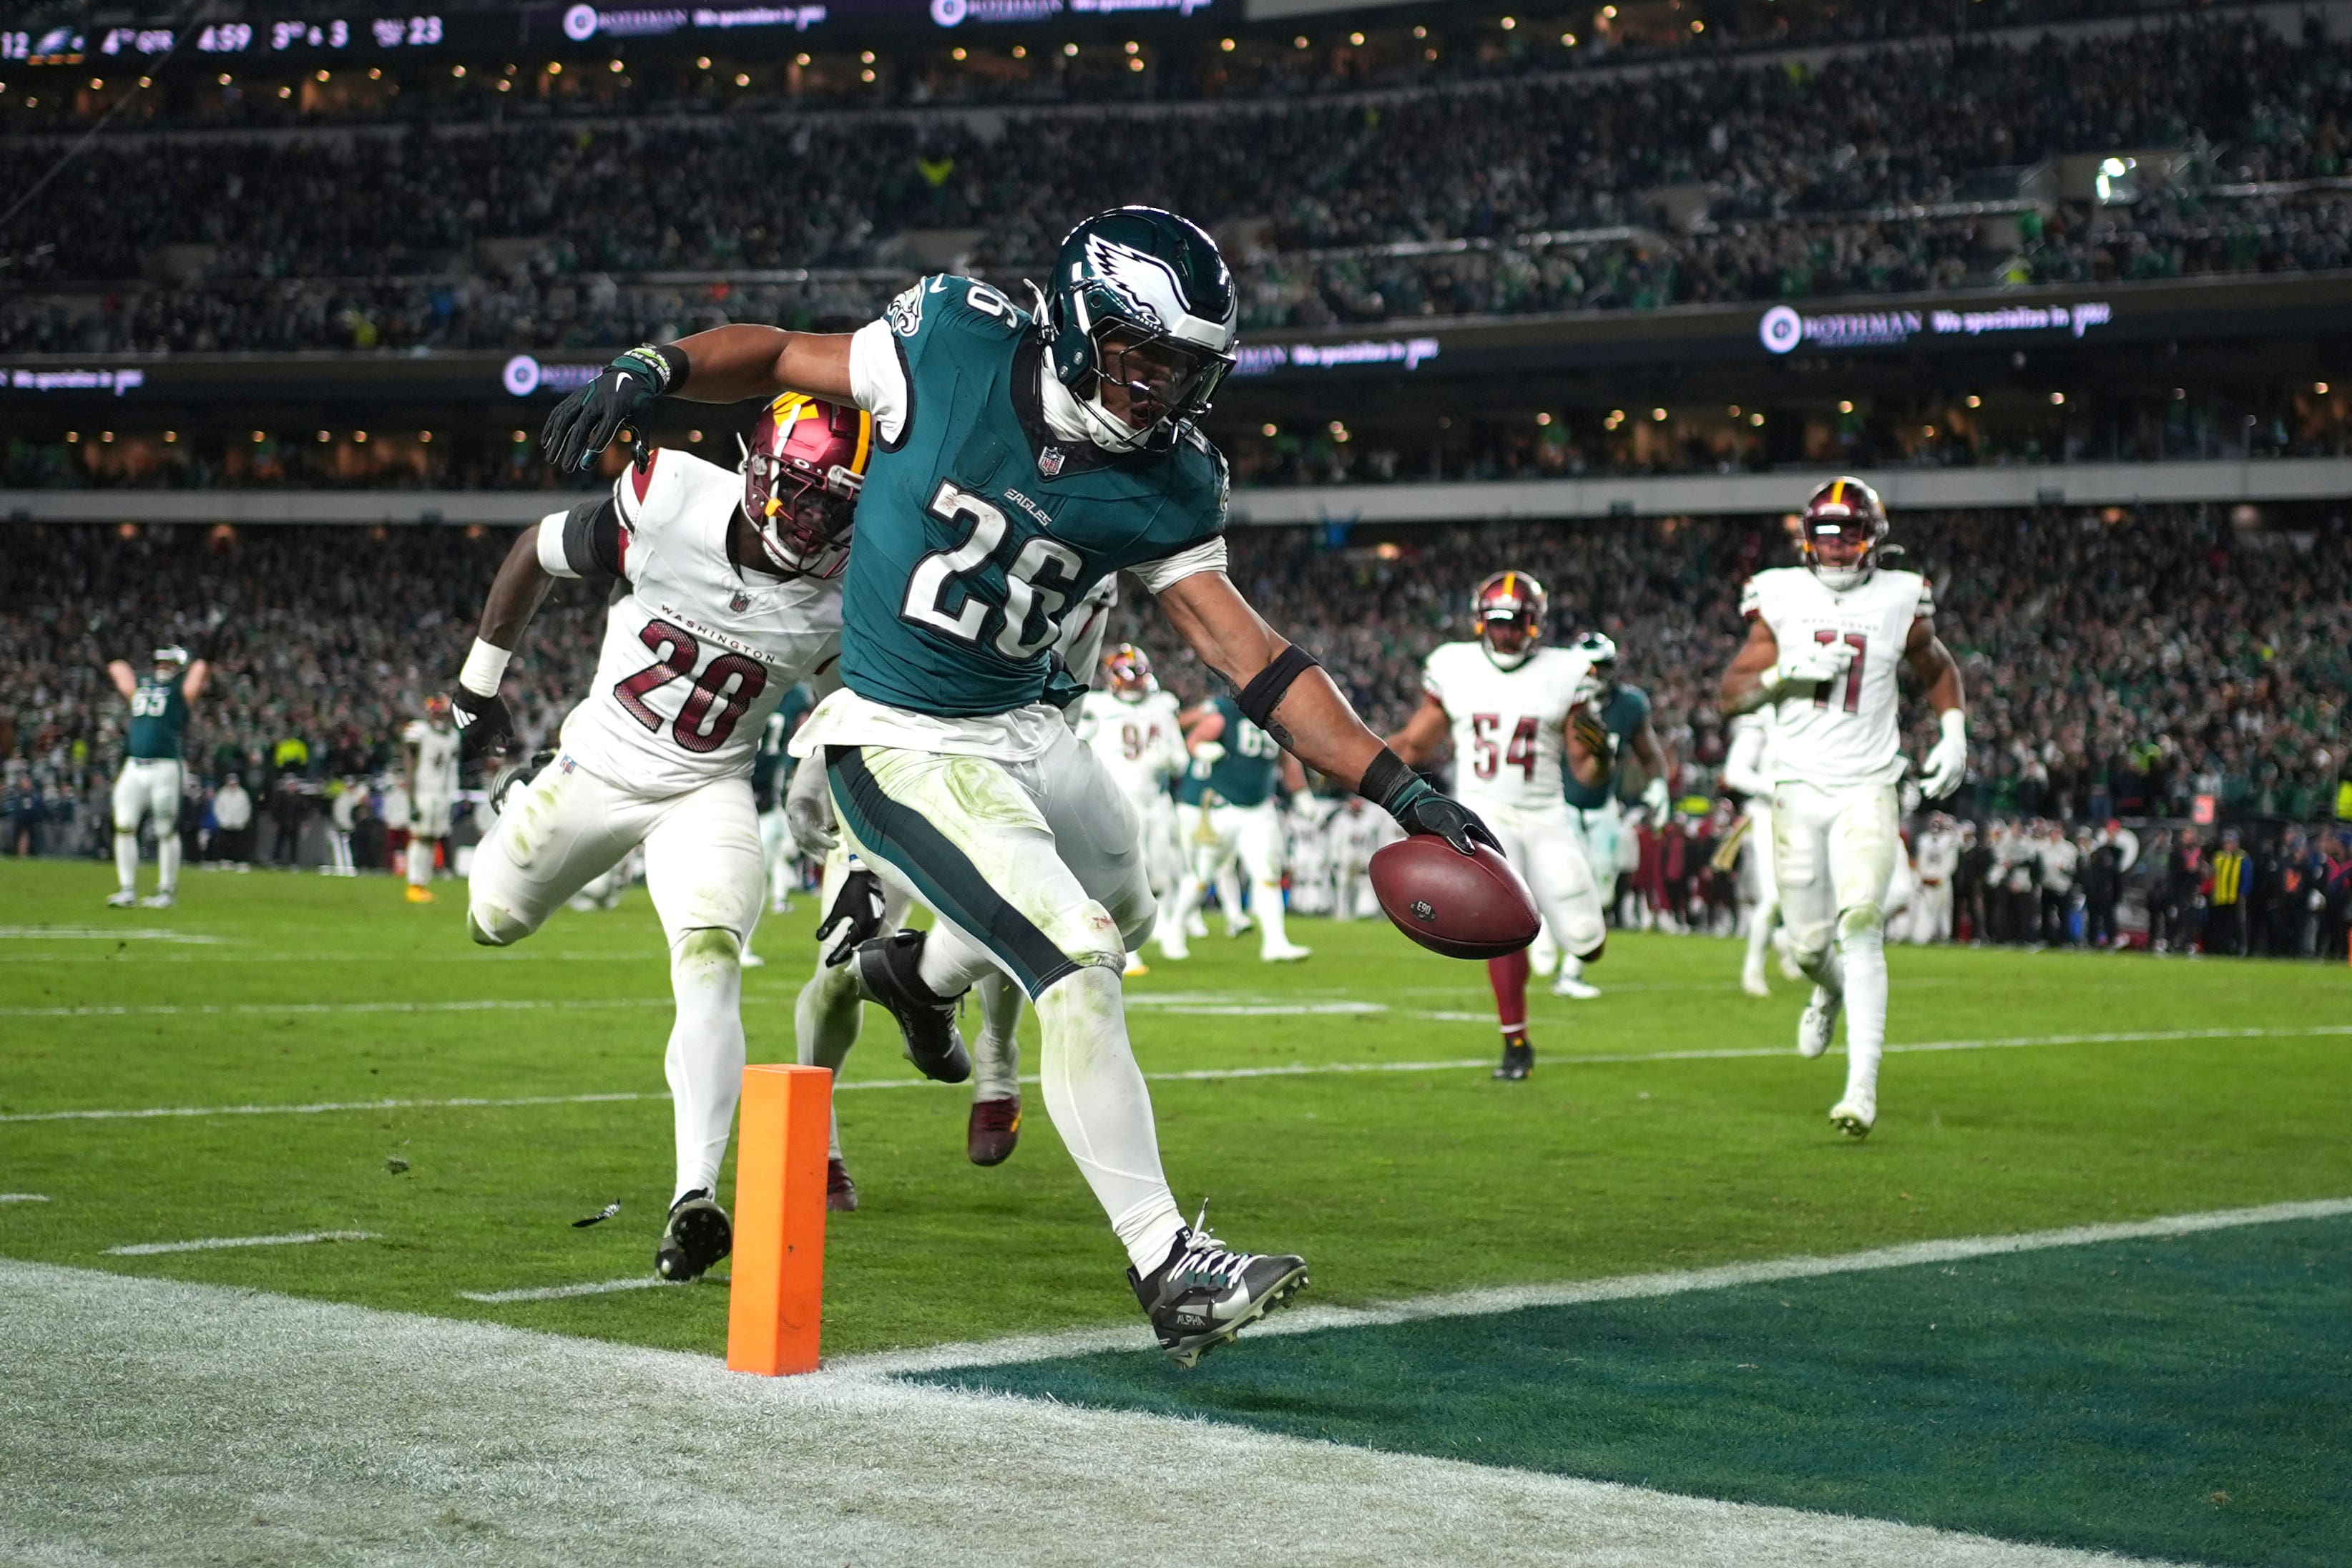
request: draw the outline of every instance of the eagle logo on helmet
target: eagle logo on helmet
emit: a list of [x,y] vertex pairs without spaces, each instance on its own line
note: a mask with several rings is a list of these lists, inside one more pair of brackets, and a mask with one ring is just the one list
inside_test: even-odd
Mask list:
[[1478,637],[1494,664],[1504,669],[1516,668],[1531,657],[1544,632],[1549,612],[1548,594],[1539,581],[1525,572],[1508,569],[1488,575],[1473,593],[1473,613]]
[[1136,321],[1156,331],[1168,331],[1167,318],[1159,300],[1173,301],[1179,312],[1183,314],[1183,288],[1173,268],[1160,258],[1097,233],[1085,237],[1085,262],[1096,280],[1118,296]]
[[[1889,525],[1883,503],[1871,485],[1850,476],[1841,476],[1818,488],[1809,499],[1800,519],[1799,544],[1806,567],[1826,586],[1839,593],[1858,586],[1871,576]],[[1824,552],[1823,545],[1833,542],[1835,550]]]

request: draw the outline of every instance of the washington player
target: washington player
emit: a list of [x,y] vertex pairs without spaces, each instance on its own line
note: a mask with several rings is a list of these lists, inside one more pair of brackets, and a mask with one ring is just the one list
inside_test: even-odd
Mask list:
[[[1164,949],[1172,942],[1178,956],[1184,947],[1182,927],[1169,925],[1164,917],[1184,874],[1176,806],[1169,786],[1188,766],[1176,698],[1160,688],[1145,652],[1130,644],[1120,644],[1104,655],[1099,668],[1108,687],[1097,685],[1081,700],[1076,729],[1078,738],[1088,744],[1136,812],[1151,890],[1160,901],[1163,918],[1158,938]],[[1145,972],[1139,954],[1130,953],[1126,972],[1130,975]]]
[[496,691],[513,647],[556,578],[582,578],[614,588],[594,685],[565,719],[554,760],[505,797],[496,830],[476,856],[467,924],[474,942],[505,947],[530,935],[578,889],[642,843],[647,884],[669,945],[676,1016],[666,1055],[677,1142],[675,1196],[655,1261],[664,1279],[693,1279],[731,1250],[731,1226],[714,1192],[745,1065],[739,959],[765,893],[764,859],[749,774],[767,717],[798,680],[828,681],[840,647],[840,585],[856,496],[872,447],[872,420],[864,413],[790,394],[775,399],[760,416],[740,476],[678,451],[657,450],[622,474],[609,497],[548,516],[519,539],[495,580],[452,703],[469,754],[507,743],[513,722]]
[[[1537,578],[1508,569],[1486,578],[1471,596],[1477,639],[1441,645],[1424,661],[1424,703],[1388,742],[1397,754],[1415,765],[1433,759],[1450,732],[1460,798],[1492,828],[1567,954],[1589,963],[1601,957],[1606,936],[1601,897],[1561,791],[1564,773],[1587,780],[1606,777],[1607,736],[1586,704],[1600,692],[1587,658],[1573,651],[1539,647],[1548,617],[1548,595]],[[1533,1056],[1527,1031],[1526,993],[1532,962],[1523,952],[1487,961],[1505,1049],[1496,1078],[1520,1080],[1532,1071]]]
[[1827,1050],[1842,1007],[1847,1011],[1847,1088],[1829,1114],[1833,1126],[1850,1137],[1865,1137],[1875,1122],[1877,1070],[1885,1039],[1888,984],[1883,938],[1889,886],[1900,846],[1897,785],[1907,766],[1900,751],[1896,668],[1902,663],[1926,686],[1942,733],[1923,764],[1919,786],[1932,799],[1951,794],[1966,772],[1967,741],[1959,671],[1934,629],[1932,591],[1921,574],[1878,566],[1888,521],[1876,493],[1857,479],[1839,478],[1815,490],[1801,517],[1802,566],[1759,572],[1744,587],[1741,608],[1749,624],[1748,640],[1722,679],[1720,699],[1727,715],[1769,706],[1775,710],[1774,868],[1793,954],[1816,988],[1799,1026],[1798,1049],[1809,1058]]
[[402,731],[405,789],[410,800],[409,837],[405,851],[408,902],[424,904],[435,900],[429,884],[433,879],[438,847],[448,838],[459,782],[460,738],[451,723],[450,699],[436,693],[425,699],[424,718],[411,721]]
[[118,890],[106,900],[110,907],[131,907],[140,902],[135,893],[139,833],[143,818],[152,815],[157,839],[158,887],[145,906],[162,909],[173,907],[182,849],[178,828],[184,781],[184,733],[190,708],[205,690],[212,668],[210,660],[177,645],[155,648],[149,675],[139,677],[126,660],[112,660],[105,667],[111,683],[131,706],[123,768],[113,787],[112,806]]

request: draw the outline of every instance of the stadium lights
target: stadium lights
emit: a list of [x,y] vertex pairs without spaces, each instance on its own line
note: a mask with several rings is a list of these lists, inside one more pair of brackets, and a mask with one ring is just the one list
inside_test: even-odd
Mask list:
[[163,434],[163,441],[167,444],[175,444],[178,437],[177,430],[166,430]]
[[698,445],[704,440],[704,432],[699,429],[691,429],[688,434],[689,443]]
[[331,431],[320,429],[316,434],[316,440],[320,444],[328,443],[331,439]]
[[1353,47],[1360,47],[1365,44],[1366,37],[1361,31],[1350,33],[1349,37],[1349,43]]
[[1078,52],[1078,45],[1074,42],[1066,42],[1062,48],[1062,52],[1066,58],[1075,58]]
[[[371,67],[368,71],[368,80],[381,80],[382,73],[381,68]],[[617,61],[614,68],[617,68]]]
[[1651,411],[1651,417],[1654,422],[1664,422],[1668,417],[1668,410],[1662,406],[1655,406]]
[[1131,58],[1128,62],[1128,66],[1131,72],[1140,72],[1147,68],[1146,63],[1139,58]]
[[152,77],[142,76],[137,79],[137,86],[142,90],[152,87]]
[[1501,18],[1499,23],[1501,29],[1507,32],[1514,30],[1517,25],[1515,16],[1506,16]]
[[1140,46],[1139,42],[1134,40],[1129,40],[1123,44],[1122,48],[1124,53],[1130,57],[1138,56],[1140,51]]
[[2325,395],[2329,392],[2329,384],[2325,381],[2320,381],[2314,384],[2314,390],[2316,395]]
[[462,63],[452,66],[452,78],[462,79],[467,75],[467,68]]
[[1694,19],[1690,25],[1690,29],[1694,35],[1702,34],[1705,30],[1705,24],[1703,20]]
[[1424,47],[1423,56],[1425,60],[1433,62],[1438,58],[1438,50],[1433,47]]
[[1618,8],[1613,5],[1603,5],[1599,15],[1604,21],[1615,19],[1618,15]]
[[1308,37],[1304,35],[1298,35],[1294,37],[1293,43],[1296,49],[1304,50],[1311,47]]
[[624,70],[624,62],[616,58],[608,61],[608,70],[616,75]]
[[1412,37],[1417,40],[1426,39],[1427,35],[1426,26],[1417,25],[1412,29]]
[[69,430],[66,433],[65,439],[68,444],[77,444],[79,439],[79,431]]
[[1229,37],[1220,39],[1219,46],[1221,51],[1229,53],[1234,51],[1236,47],[1235,39]]
[[966,60],[968,51],[963,47],[960,46],[951,50],[951,58],[960,63]]
[[[863,68],[860,73],[860,81],[870,84],[877,80],[877,74],[873,68]],[[739,81],[738,86],[744,85],[744,81]]]
[[526,443],[528,439],[527,432],[518,429],[511,432],[510,437],[512,444],[520,445]]
[[2062,405],[2066,402],[2065,395],[2062,392],[2053,391],[2049,395],[2049,401],[2053,406]]
[[1266,422],[1261,426],[1261,436],[1266,438],[1274,438],[1278,433],[1278,427],[1274,422]]
[[1025,59],[1027,52],[1025,46],[1015,44],[1011,50],[1012,57],[1015,59]]
[[331,79],[331,73],[327,70],[322,68],[315,71],[315,79],[322,85]]
[[281,100],[290,99],[292,92],[290,86],[280,86],[278,89],[277,96]]
[[267,439],[265,432],[258,430],[253,430],[250,437],[252,444],[262,444]]
[[1575,47],[1579,42],[1577,35],[1571,32],[1563,32],[1560,36],[1560,41],[1563,47]]
[[1972,394],[1966,398],[1967,406],[1972,409],[1980,407],[1983,402],[1979,395]]
[[552,76],[562,75],[563,68],[561,61],[550,61],[546,68],[546,74]]
[[1536,417],[1536,423],[1540,426],[1548,426],[1553,423],[1553,417],[1549,412],[1538,412]]
[[804,52],[795,56],[795,65],[803,68],[808,67],[812,62],[812,56]]
[[429,430],[419,431],[418,441],[423,444],[430,444],[433,439],[433,433]]
[[104,86],[103,79],[95,77],[89,79],[89,87],[92,90],[101,90]]
[[496,84],[497,91],[505,92],[511,90],[513,83],[509,79],[500,78]]
[[509,63],[503,68],[503,74],[510,78],[516,75],[519,68],[513,63]]
[[221,72],[216,78],[216,84],[225,87],[232,84],[233,79],[232,74],[226,72]]
[[1854,404],[1850,400],[1841,400],[1838,405],[1838,409],[1841,414],[1852,414],[1854,410]]
[[1748,416],[1748,423],[1753,426],[1762,426],[1765,422],[1765,416],[1759,411]]
[[[734,84],[740,89],[748,87],[751,82],[751,79],[747,73],[739,72],[734,79]],[[871,81],[874,74],[869,70],[863,73],[864,79]]]
[[1922,435],[1924,438],[1934,439],[1937,434],[1936,427],[1932,424],[1922,426]]
[[102,443],[110,444],[115,440],[115,433],[110,430],[102,431],[100,438]]
[[876,63],[877,58],[875,52],[869,49],[862,51],[859,58],[861,64],[869,65]]
[[353,435],[353,439],[356,444],[365,444],[368,439],[368,433],[363,430],[356,430]]
[[1741,416],[1742,410],[1739,405],[1732,405],[1727,407],[1727,416],[1736,419]]
[[1334,419],[1326,426],[1333,440],[1343,443],[1349,439],[1349,433],[1342,421]]
[[709,70],[711,66],[711,58],[707,56],[698,56],[695,60],[696,68],[702,70]]

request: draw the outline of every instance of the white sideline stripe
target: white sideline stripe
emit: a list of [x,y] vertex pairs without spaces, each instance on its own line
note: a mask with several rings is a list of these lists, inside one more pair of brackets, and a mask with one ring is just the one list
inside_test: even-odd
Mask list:
[[0,1193],[0,1204],[17,1203],[47,1203],[52,1200],[44,1194],[23,1193]]
[[17,926],[0,926],[0,940],[36,941],[72,941],[93,940],[123,941],[152,941],[171,943],[213,945],[223,944],[226,939],[214,935],[184,931],[168,928]]
[[[1266,1319],[1245,1331],[1252,1339],[1454,1317],[1485,1316],[1529,1309],[1665,1296],[1755,1284],[1893,1268],[2120,1241],[2172,1237],[2221,1229],[2352,1215],[2352,1198],[2334,1198],[2029,1232],[1918,1242],[1826,1257],[1801,1257],[1600,1279],[1448,1292],[1365,1308],[1305,1306]],[[1008,1364],[1105,1352],[1151,1350],[1150,1333],[1139,1325],[1115,1329],[1091,1329],[847,1358],[825,1365],[845,1374],[871,1377]]]
[[559,1300],[647,1289],[664,1288],[673,1283],[653,1274],[604,1281],[561,1286],[484,1292],[464,1291],[457,1292],[461,1299],[482,1303],[497,1304]]
[[[310,1114],[385,1110],[514,1108],[669,1100],[667,1091],[620,1092],[498,1098],[391,1099],[295,1104],[73,1110],[0,1114],[0,1124],[40,1121],[141,1120],[239,1115]],[[1887,1053],[1957,1051],[2095,1044],[2175,1042],[2210,1039],[2352,1036],[2352,1025],[2275,1028],[2263,1027],[2116,1032],[1889,1044]],[[1397,1062],[1318,1063],[1152,1072],[1143,1075],[1150,1081],[1200,1081],[1376,1073],[1463,1070],[1491,1066],[1489,1057]],[[1603,1054],[1556,1055],[1545,1058],[1557,1067],[1794,1057],[1793,1046]],[[929,1079],[909,1078],[838,1082],[835,1092],[929,1089]],[[1037,1076],[1027,1075],[1020,1081],[1036,1085]]]
[[338,1014],[417,1014],[541,1010],[601,1010],[673,1006],[672,997],[558,999],[490,999],[444,1001],[387,1001],[344,1003],[194,1005],[138,1005],[0,1008],[0,1017],[159,1016],[292,1016]]
[[[1474,1563],[1496,1568],[1805,1563],[1809,1568],[2118,1568],[2114,1556],[1319,1442],[1202,1422],[827,1374],[771,1380],[727,1373],[716,1358],[164,1279],[0,1260],[0,1363],[9,1367],[10,1419],[0,1427],[0,1558],[63,1563],[242,1561],[265,1540],[303,1557],[430,1563],[482,1561],[541,1563],[655,1561],[688,1538],[708,1568],[850,1562],[1021,1565],[1094,1563],[1179,1521],[1213,1520],[1219,1542],[1277,1542],[1300,1568]],[[1190,1558],[1221,1563],[1239,1550],[1194,1546]],[[269,1419],[223,1423],[219,1412],[257,1408]]]
[[145,1256],[217,1249],[309,1244],[323,1242],[345,1242],[375,1239],[379,1233],[352,1230],[336,1230],[256,1237],[210,1238],[121,1246],[104,1249],[109,1256]]

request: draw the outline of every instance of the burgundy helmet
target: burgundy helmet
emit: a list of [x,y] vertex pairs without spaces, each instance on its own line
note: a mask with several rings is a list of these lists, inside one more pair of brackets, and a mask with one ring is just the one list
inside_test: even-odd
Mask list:
[[1549,606],[1548,595],[1539,581],[1523,571],[1507,570],[1487,576],[1473,593],[1473,611],[1478,636],[1496,663],[1505,668],[1516,668],[1532,654],[1545,629]]
[[845,566],[856,500],[872,450],[872,419],[866,412],[790,392],[771,402],[753,429],[743,467],[743,508],[773,566],[786,574],[833,578]]
[[1873,487],[1851,476],[1837,478],[1819,487],[1809,499],[1801,515],[1800,545],[1806,566],[1832,591],[1845,591],[1866,580],[1875,568],[1877,553],[1890,528],[1885,508]]

